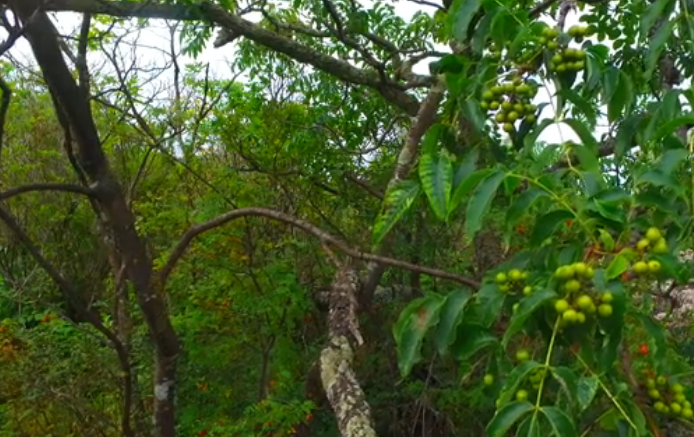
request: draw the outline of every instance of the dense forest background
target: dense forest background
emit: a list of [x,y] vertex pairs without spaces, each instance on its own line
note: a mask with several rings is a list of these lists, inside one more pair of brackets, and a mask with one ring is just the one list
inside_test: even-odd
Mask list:
[[137,436],[295,436],[568,437],[694,435],[691,261],[694,203],[693,128],[694,4],[689,0],[455,0],[451,1],[259,0],[0,0],[0,23],[4,29],[0,67],[0,437]]

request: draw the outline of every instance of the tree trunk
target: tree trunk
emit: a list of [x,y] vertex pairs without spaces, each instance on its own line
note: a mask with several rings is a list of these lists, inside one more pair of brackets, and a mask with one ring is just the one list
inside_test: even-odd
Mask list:
[[152,260],[143,240],[136,231],[135,218],[126,201],[123,191],[110,167],[93,120],[89,103],[75,81],[61,53],[57,32],[45,11],[41,7],[42,0],[14,0],[9,3],[25,26],[25,34],[51,93],[59,117],[63,116],[78,147],[78,161],[96,194],[95,211],[104,227],[113,238],[116,250],[121,254],[127,276],[133,284],[155,347],[155,366],[154,417],[155,435],[159,437],[173,437],[175,433],[175,413],[176,361],[179,351],[178,339],[169,319],[166,306],[162,297],[163,285],[153,275]]

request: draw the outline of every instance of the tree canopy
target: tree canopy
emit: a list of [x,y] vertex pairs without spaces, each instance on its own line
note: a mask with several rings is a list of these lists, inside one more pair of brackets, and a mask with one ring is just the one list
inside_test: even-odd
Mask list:
[[[694,428],[691,253],[694,209],[692,51],[694,29],[691,0],[468,0],[436,1],[268,0],[0,0],[2,35],[0,73],[0,436],[344,436],[572,437],[689,435]],[[225,68],[201,60],[233,53]],[[417,10],[406,18],[400,12],[404,3]]]

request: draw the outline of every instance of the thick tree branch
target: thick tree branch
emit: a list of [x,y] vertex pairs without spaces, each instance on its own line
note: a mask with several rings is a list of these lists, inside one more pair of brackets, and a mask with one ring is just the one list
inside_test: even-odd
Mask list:
[[87,196],[94,196],[96,192],[90,188],[78,185],[54,183],[36,183],[34,184],[30,184],[17,187],[1,192],[0,193],[0,200],[5,200],[15,196],[29,192],[40,191],[56,191],[67,192],[86,195]]
[[[395,170],[393,175],[387,186],[386,192],[408,177],[418,158],[419,144],[425,133],[435,121],[439,105],[443,98],[445,91],[444,81],[439,79],[432,87],[421,106],[412,126],[409,131],[404,145],[399,154]],[[371,301],[376,288],[385,270],[384,265],[371,261],[367,266],[367,270],[361,291],[361,300],[364,305],[369,305]],[[392,242],[392,235],[388,235],[377,251],[377,255],[385,255],[390,249]],[[384,209],[390,206],[384,204]]]
[[[346,62],[318,52],[304,45],[228,12],[219,6],[207,1],[201,1],[192,7],[179,4],[162,4],[154,1],[144,2],[84,0],[53,0],[45,5],[47,11],[67,11],[125,17],[153,18],[177,20],[207,20],[226,29],[235,35],[240,35],[300,62],[309,64],[316,68],[334,76],[339,79],[353,84],[367,86],[377,91],[390,103],[412,116],[417,114],[420,102],[399,88],[395,82],[384,82],[376,71],[360,69]],[[0,4],[6,4],[10,0],[0,0]]]
[[458,282],[474,288],[479,288],[480,284],[468,278],[459,275],[436,269],[415,265],[408,262],[362,252],[351,247],[346,243],[310,223],[275,210],[256,207],[233,210],[207,222],[195,225],[186,232],[175,247],[165,264],[159,272],[161,284],[164,284],[178,262],[194,239],[204,233],[239,218],[251,216],[270,218],[296,227],[316,237],[322,242],[329,243],[350,257],[357,259],[369,261],[387,266],[400,268]]

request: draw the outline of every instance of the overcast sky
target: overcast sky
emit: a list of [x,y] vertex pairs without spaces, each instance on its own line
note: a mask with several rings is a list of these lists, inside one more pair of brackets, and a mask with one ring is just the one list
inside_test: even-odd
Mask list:
[[[234,59],[235,44],[228,44],[218,49],[213,48],[211,40],[207,48],[200,54],[196,61],[209,64],[212,75],[218,78],[230,78],[232,74],[228,64]],[[152,26],[142,33],[140,40],[151,47],[168,47],[170,43],[169,31],[165,22],[158,20],[152,20]],[[540,137],[540,141],[555,142],[572,140],[577,142],[578,138],[571,129],[564,125],[556,124],[546,128]],[[395,10],[403,19],[407,20],[420,10],[430,14],[434,13],[436,9],[405,1],[398,1],[395,5]],[[66,34],[79,27],[81,16],[72,13],[55,14],[60,31]],[[138,47],[138,58],[145,62],[162,64],[165,60],[165,56],[160,52],[154,49]],[[30,62],[32,57],[28,44],[25,40],[20,40],[12,50],[12,55],[26,62]],[[541,88],[536,98],[537,103],[549,101],[550,96],[547,89]],[[428,74],[428,64],[431,59],[420,62],[414,70],[423,74]],[[97,67],[101,61],[97,52],[92,52],[90,56],[90,65]],[[545,108],[539,119],[553,116],[551,105]],[[569,26],[577,22],[577,15],[572,12],[568,17],[566,25]],[[179,62],[184,64],[194,61],[189,57],[183,56]],[[441,50],[448,51],[446,46],[442,46]],[[255,21],[255,17],[247,18]],[[367,4],[364,0],[360,2]]]

